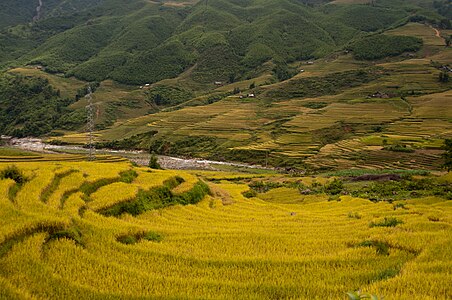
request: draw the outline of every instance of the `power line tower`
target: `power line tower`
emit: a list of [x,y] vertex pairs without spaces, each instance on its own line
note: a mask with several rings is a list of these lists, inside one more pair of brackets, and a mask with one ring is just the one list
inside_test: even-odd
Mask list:
[[88,94],[84,97],[86,97],[88,101],[88,105],[86,106],[87,114],[87,127],[88,149],[88,160],[92,161],[93,160],[95,159],[94,150],[93,138],[94,126],[95,128],[94,120],[95,108],[93,104],[93,100],[91,87],[89,85],[88,90]]

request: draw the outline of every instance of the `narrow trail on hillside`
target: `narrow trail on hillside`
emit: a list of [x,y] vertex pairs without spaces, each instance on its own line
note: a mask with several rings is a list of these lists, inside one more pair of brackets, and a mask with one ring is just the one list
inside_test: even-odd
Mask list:
[[432,27],[434,26],[429,26],[435,31],[435,36],[439,38],[442,38],[443,39],[442,35],[441,37],[441,32],[436,28]]
[[33,21],[39,21],[41,17],[41,14],[43,5],[43,1],[41,0],[39,0],[39,4],[36,8],[36,14],[33,18]]

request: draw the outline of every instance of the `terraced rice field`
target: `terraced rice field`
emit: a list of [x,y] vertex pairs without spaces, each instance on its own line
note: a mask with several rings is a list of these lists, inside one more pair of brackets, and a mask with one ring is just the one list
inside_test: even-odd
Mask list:
[[[266,180],[280,181],[284,178],[265,175],[248,175],[201,171],[196,173],[152,170],[134,167],[126,162],[102,163],[58,161],[44,162],[30,161],[14,163],[29,180],[19,187],[12,179],[0,180],[0,298],[11,299],[255,299],[344,299],[347,291],[361,290],[383,295],[388,299],[451,299],[452,210],[451,201],[433,197],[402,201],[406,208],[394,210],[394,204],[342,196],[340,201],[329,201],[323,196],[303,196],[295,189],[285,188],[272,190],[248,199],[241,194],[250,188],[233,180],[266,176]],[[130,213],[114,213],[138,201],[145,191],[166,191],[165,199],[194,199],[196,186],[207,179],[215,181],[209,181],[210,193],[187,205],[153,206]],[[370,222],[379,222],[386,217],[395,217],[404,223],[394,227],[369,227]],[[307,184],[327,179],[299,178]],[[12,163],[0,162],[0,171]],[[386,245],[384,250],[377,245]]]

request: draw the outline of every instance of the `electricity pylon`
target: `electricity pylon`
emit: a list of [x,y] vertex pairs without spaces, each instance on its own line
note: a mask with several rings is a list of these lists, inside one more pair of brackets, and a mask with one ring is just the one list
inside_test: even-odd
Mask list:
[[91,87],[89,85],[88,90],[88,94],[84,97],[86,97],[88,101],[88,105],[86,106],[87,112],[87,127],[88,149],[88,160],[92,161],[93,160],[95,159],[94,152],[93,135],[95,124],[94,125],[94,120],[95,108],[93,104],[92,93]]

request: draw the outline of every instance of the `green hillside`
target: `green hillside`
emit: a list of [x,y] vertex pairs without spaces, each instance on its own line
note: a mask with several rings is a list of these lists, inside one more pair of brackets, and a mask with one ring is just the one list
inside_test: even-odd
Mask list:
[[[320,58],[332,52],[343,49],[353,39],[406,22],[407,18],[417,12],[422,13],[427,9],[416,5],[416,0],[409,5],[398,6],[386,1],[376,1],[376,5],[354,5],[330,4],[325,1],[299,1],[295,0],[271,1],[258,0],[248,1],[214,0],[197,2],[168,1],[148,2],[132,0],[126,2],[115,0],[93,1],[72,0],[60,2],[54,1],[44,2],[41,20],[32,23],[34,6],[19,4],[24,13],[14,16],[6,3],[0,13],[8,14],[3,27],[11,25],[0,34],[3,46],[0,50],[0,64],[37,64],[45,66],[48,72],[62,73],[88,81],[112,79],[122,83],[139,85],[176,77],[190,69],[190,76],[195,82],[204,83],[245,79],[265,62],[290,63],[298,60]],[[442,18],[432,8],[429,14]]]
[[[450,136],[450,116],[447,112],[450,83],[438,80],[452,63],[450,47],[444,47],[451,34],[444,3],[436,1],[349,1],[249,0],[169,1],[110,0],[96,1],[69,0],[65,1],[44,1],[40,19],[34,21],[22,13],[15,15],[5,7],[0,12],[10,17],[0,31],[0,64],[7,72],[0,75],[0,102],[3,108],[0,123],[2,133],[24,136],[51,136],[59,142],[80,143],[86,140],[79,134],[84,131],[86,100],[84,96],[88,85],[97,87],[93,98],[96,109],[96,137],[102,146],[127,144],[129,148],[151,149],[160,154],[243,161],[319,169],[409,167],[437,169],[441,163],[440,149],[443,139]],[[11,96],[16,90],[27,91],[19,98]],[[19,9],[29,9],[29,3],[18,3]],[[398,150],[406,146],[409,151],[393,154]],[[29,89],[38,83],[39,89]]]

